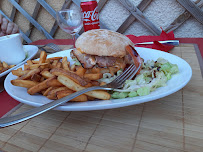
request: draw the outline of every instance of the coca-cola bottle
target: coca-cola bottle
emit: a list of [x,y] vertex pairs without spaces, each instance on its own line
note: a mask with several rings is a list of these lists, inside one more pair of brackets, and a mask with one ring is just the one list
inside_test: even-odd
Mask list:
[[86,31],[94,29],[99,29],[100,27],[99,19],[98,8],[97,1],[95,0],[81,0],[81,4],[80,5],[83,18],[83,23],[84,31]]

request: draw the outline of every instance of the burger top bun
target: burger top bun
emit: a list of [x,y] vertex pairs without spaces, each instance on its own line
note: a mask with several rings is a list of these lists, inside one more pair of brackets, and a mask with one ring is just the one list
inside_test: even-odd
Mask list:
[[104,29],[96,29],[94,30],[90,30],[86,32],[83,33],[77,40],[75,45],[77,49],[78,50],[82,53],[91,54],[89,55],[107,56],[120,57],[124,57],[126,54],[125,47],[128,45],[133,45],[133,42],[128,38],[126,36],[119,33]]

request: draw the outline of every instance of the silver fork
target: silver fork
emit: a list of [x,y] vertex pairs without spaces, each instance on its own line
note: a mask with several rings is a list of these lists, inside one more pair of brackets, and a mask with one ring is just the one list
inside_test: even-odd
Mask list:
[[57,45],[53,43],[49,43],[42,46],[40,46],[36,45],[40,48],[48,47],[52,49],[52,51],[48,50],[46,50],[46,52],[51,53],[53,53],[58,52],[63,50]]
[[56,100],[42,106],[34,108],[30,110],[20,114],[8,117],[1,118],[0,121],[0,128],[12,125],[27,120],[43,113],[60,105],[65,103],[78,96],[87,92],[94,90],[113,90],[122,87],[122,86],[127,79],[132,79],[141,67],[141,62],[140,64],[136,69],[136,66],[134,65],[129,66],[124,72],[111,82],[105,85],[101,86],[97,86],[91,87],[81,90],[63,98]]

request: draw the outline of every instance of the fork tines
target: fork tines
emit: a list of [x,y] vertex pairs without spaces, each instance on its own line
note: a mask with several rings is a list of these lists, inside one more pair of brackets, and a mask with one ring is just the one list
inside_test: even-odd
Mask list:
[[131,65],[119,76],[118,76],[116,81],[118,82],[116,83],[123,84],[127,79],[131,79],[136,73],[135,74],[136,66],[135,65]]

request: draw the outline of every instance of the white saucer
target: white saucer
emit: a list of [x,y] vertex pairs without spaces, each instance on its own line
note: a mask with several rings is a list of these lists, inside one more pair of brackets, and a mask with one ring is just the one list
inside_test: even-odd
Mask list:
[[29,60],[33,58],[37,53],[38,51],[38,47],[33,45],[25,45],[23,46],[26,53],[26,57],[25,60],[24,60],[15,66],[7,70],[2,73],[0,73],[0,78],[6,75],[13,70],[27,62],[27,60]]

